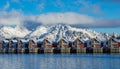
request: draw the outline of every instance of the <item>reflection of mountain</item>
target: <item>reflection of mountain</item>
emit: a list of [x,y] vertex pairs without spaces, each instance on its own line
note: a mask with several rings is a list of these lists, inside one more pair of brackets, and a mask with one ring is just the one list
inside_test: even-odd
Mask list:
[[63,38],[70,41],[76,39],[77,37],[81,37],[85,39],[93,38],[97,38],[96,37],[101,40],[106,40],[104,39],[111,37],[107,34],[104,34],[96,32],[92,30],[87,29],[75,28],[68,25],[62,24],[53,25],[48,27],[49,26],[44,26],[39,24],[35,25],[30,23],[29,25],[27,24],[23,26],[25,27],[21,26],[17,26],[13,27],[9,26],[5,26],[1,27],[0,32],[1,37],[9,38],[16,37],[21,37],[25,38],[23,37],[32,38],[38,38],[42,39],[47,38],[53,41],[56,40],[61,39],[59,38]]

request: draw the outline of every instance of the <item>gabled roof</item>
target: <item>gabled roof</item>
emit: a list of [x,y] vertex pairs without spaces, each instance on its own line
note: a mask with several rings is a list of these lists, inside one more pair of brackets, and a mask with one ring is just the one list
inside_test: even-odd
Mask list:
[[81,38],[76,38],[73,42],[77,40],[78,40],[84,43],[86,41]]
[[91,40],[94,40],[100,43],[102,42],[100,40],[96,38],[92,38]]
[[44,40],[46,40],[50,43],[51,43],[53,42],[48,39],[44,39],[43,39],[42,43]]
[[63,38],[61,38],[56,42],[60,42],[58,41],[63,40],[67,43],[69,42],[69,41]]
[[3,39],[4,43],[9,43],[9,41],[8,40],[4,40]]
[[116,42],[120,42],[120,39],[113,38],[115,39],[112,39]]
[[26,44],[29,43],[29,40],[21,39],[22,43],[22,44]]

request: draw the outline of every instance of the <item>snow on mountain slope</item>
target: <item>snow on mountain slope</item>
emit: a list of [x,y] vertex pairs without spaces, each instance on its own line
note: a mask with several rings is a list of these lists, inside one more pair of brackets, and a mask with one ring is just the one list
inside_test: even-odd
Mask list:
[[41,27],[37,27],[36,30],[27,35],[26,37],[35,38],[33,37],[38,37],[46,33],[47,33],[47,28],[43,26],[39,26]]
[[63,38],[69,41],[72,41],[79,37],[81,37],[85,39],[93,38],[97,38],[96,37],[101,40],[105,40],[106,38],[107,37],[102,34],[97,32],[94,32],[96,31],[86,29],[74,28],[68,25],[62,24],[57,24],[59,25],[54,25],[50,27],[46,27],[42,26],[38,28],[33,32],[31,34],[30,33],[28,37],[37,37],[41,39],[48,38],[49,40],[56,41],[60,39],[61,38]]
[[[72,27],[68,25],[62,24],[56,24],[58,25],[47,26],[43,26],[41,25],[34,30],[27,30],[29,29],[24,26],[24,28],[22,24],[22,26],[2,26],[0,29],[0,37],[5,38],[15,38],[13,37],[25,38],[23,37],[27,38],[32,39],[30,38],[35,39],[37,38],[42,39],[47,38],[52,41],[57,41],[61,38],[63,38],[69,41],[72,41],[79,37],[79,38],[81,37],[86,40],[92,38],[98,38],[100,40],[105,40],[111,37],[109,34],[107,34],[99,33],[89,29],[77,28]],[[31,26],[30,26],[31,28],[33,27]]]
[[3,26],[2,28],[1,26],[0,32],[0,36],[5,38],[9,38],[18,37],[23,38],[25,35],[30,33],[32,31],[30,31],[23,27],[17,26],[13,27],[9,26]]

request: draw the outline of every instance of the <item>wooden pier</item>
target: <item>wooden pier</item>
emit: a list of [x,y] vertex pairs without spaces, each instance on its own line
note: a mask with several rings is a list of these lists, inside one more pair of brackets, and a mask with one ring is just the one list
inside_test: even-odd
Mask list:
[[119,53],[120,55],[120,48],[109,48],[111,49],[107,48],[86,48],[74,49],[74,50],[70,48],[66,49],[53,49],[55,48],[48,49],[44,49],[36,48],[32,49],[24,48],[19,49],[11,48],[2,48],[4,49],[0,49],[0,53],[10,53],[8,54],[16,53],[20,54],[21,52],[21,54],[28,53],[39,53],[37,54],[44,53],[44,54],[51,53],[51,54],[58,53],[62,53],[60,54],[65,53],[74,53],[78,54],[76,53],[80,54],[93,53],[94,54],[95,52],[95,54],[99,53],[97,54],[102,53],[112,53],[110,54],[115,53]]

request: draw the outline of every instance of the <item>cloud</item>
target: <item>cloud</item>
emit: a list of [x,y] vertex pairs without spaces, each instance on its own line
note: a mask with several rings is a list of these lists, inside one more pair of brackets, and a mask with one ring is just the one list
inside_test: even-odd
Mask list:
[[42,11],[44,8],[45,4],[44,3],[40,3],[39,5],[38,3],[38,8],[36,8],[40,11]]
[[6,5],[1,9],[3,10],[7,10],[10,6],[9,2],[6,2]]
[[56,13],[49,13],[37,15],[26,15],[23,13],[19,11],[17,11],[13,9],[13,10],[9,12],[5,12],[5,11],[0,12],[0,24],[6,25],[10,25],[14,24],[21,25],[19,24],[25,25],[23,24],[28,22],[30,25],[30,23],[34,24],[32,23],[38,24],[38,23],[46,25],[47,24],[51,25],[54,24],[62,23],[72,25],[79,25],[81,27],[120,27],[120,21],[119,17],[118,19],[110,19],[100,18],[96,18],[83,14],[76,13],[72,12]]
[[99,4],[101,4],[99,2],[93,3],[92,0],[91,1],[89,0],[75,0],[73,3],[78,6],[80,5],[80,10],[78,11],[83,12],[90,12],[94,14],[101,14],[102,12],[102,11]]
[[56,0],[55,2],[54,0],[54,4],[56,7],[60,7],[63,8],[65,6],[64,2],[63,2],[60,0]]
[[[80,23],[85,24],[90,23],[94,23],[95,19],[90,17],[89,16],[76,13],[71,12],[67,12],[65,13],[52,13],[42,14],[37,17],[36,21],[40,22],[41,23],[49,24],[54,23],[52,24],[60,23],[73,24],[73,23],[78,24]],[[46,19],[47,19],[47,20],[46,21]]]
[[9,12],[2,11],[1,13],[0,11],[0,24],[8,25],[15,24],[20,24],[23,19],[22,17],[24,17],[22,14],[14,10],[13,10]]
[[19,0],[12,0],[12,2],[17,3],[19,3]]

